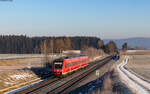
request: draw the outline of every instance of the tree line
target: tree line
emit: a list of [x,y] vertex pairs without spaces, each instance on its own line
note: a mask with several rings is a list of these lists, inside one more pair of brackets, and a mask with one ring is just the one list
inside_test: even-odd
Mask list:
[[49,53],[54,52],[54,53],[58,53],[64,50],[80,50],[84,48],[85,46],[90,47],[96,48],[97,49],[101,49],[108,53],[110,53],[117,50],[117,48],[116,44],[112,41],[108,43],[105,45],[103,41],[99,38],[95,37],[79,36],[75,37],[42,37],[30,37],[22,35],[1,35],[0,38],[0,53],[3,54],[13,53],[18,54],[38,53],[42,53],[43,50],[41,49],[45,49],[42,47],[46,46]]

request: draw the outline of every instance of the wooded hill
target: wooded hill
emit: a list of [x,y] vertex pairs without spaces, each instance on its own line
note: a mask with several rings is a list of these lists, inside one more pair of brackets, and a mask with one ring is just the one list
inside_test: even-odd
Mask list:
[[96,37],[64,37],[29,37],[21,35],[20,36],[12,35],[5,36],[1,35],[0,38],[0,52],[1,54],[14,53],[18,54],[35,53],[41,53],[43,45],[47,46],[49,52],[53,52],[52,51],[56,53],[60,52],[64,50],[80,50],[84,48],[85,47],[92,47],[98,49],[104,49],[109,47],[105,47],[105,46],[102,40]]

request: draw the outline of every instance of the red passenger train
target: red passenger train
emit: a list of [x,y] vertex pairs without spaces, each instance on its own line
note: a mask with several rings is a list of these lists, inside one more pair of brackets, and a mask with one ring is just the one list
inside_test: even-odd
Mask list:
[[67,58],[68,57],[61,58],[54,60],[53,65],[52,69],[53,67],[53,74],[57,76],[62,76],[67,75],[67,74],[77,70],[86,66],[90,63],[89,62],[88,56],[77,56],[79,57],[75,57]]

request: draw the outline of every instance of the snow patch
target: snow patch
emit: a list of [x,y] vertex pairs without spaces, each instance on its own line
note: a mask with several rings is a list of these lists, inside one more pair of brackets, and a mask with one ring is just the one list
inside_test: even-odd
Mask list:
[[[129,59],[128,55],[127,57],[126,55],[125,58],[122,62],[123,63],[120,63],[117,67],[117,69],[121,77],[126,83],[124,84],[128,84],[127,85],[135,90],[137,94],[149,94],[147,90],[142,87],[142,86],[138,84],[134,81],[129,78],[131,77],[133,77],[131,76],[135,74],[130,73],[128,70],[128,73],[132,74],[132,75],[127,75],[123,72],[126,72],[127,73],[127,71],[124,67],[124,65],[126,65]],[[135,78],[134,79],[139,82],[139,80],[136,80],[139,78],[135,76]],[[140,80],[142,80],[141,78]]]
[[38,84],[39,83],[43,81],[44,80],[39,80],[41,81],[38,81],[29,85],[24,86],[18,89],[13,90],[9,92],[4,93],[6,94],[15,94],[15,93],[25,89],[33,86]]
[[32,77],[32,75],[27,73],[23,73],[25,74],[18,74],[10,75],[11,78],[14,79],[18,80],[23,79],[30,77]]
[[128,50],[125,52],[130,53],[137,52],[137,50]]

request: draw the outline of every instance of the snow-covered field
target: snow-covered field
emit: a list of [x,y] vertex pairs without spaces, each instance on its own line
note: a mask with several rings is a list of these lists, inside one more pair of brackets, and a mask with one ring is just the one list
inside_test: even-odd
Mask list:
[[128,50],[127,49],[126,54],[130,54],[139,55],[137,54],[142,55],[150,55],[150,50]]
[[0,60],[13,59],[27,58],[34,58],[39,57],[43,57],[43,55],[37,54],[0,54]]
[[143,80],[139,78],[130,72],[126,69],[123,67],[128,63],[129,59],[129,56],[125,56],[124,60],[117,66],[117,69],[121,78],[125,84],[131,88],[132,88],[133,91],[137,93],[135,94],[149,94],[149,91],[147,90],[150,90],[150,83]]
[[36,79],[37,78],[39,77],[33,72],[29,70],[15,70],[17,71],[6,72],[0,73],[0,90],[6,88],[19,84],[25,82]]
[[[44,64],[45,60],[45,59],[43,55],[37,54],[31,55],[33,54],[19,54],[21,55],[17,54],[0,54],[0,72],[4,72],[13,70],[17,69],[15,70],[26,68],[39,67],[43,67],[45,63]],[[53,55],[55,56],[51,56],[51,54],[48,59],[49,59],[50,63],[54,58],[58,58],[60,56]]]
[[[45,58],[40,58],[44,56],[42,55],[37,55],[39,54],[31,55],[33,54],[26,55],[26,54],[21,55],[15,54],[0,54],[0,94],[2,89],[3,90],[4,90],[13,86],[15,86],[14,88],[19,85],[21,84],[21,86],[31,81],[36,79],[40,79],[40,77],[44,76],[42,75],[50,74],[51,70],[52,69],[49,69],[45,68],[44,61],[45,63]],[[49,60],[51,60],[55,58],[59,58],[56,55],[54,56],[49,56]],[[8,89],[11,90],[13,89]]]
[[128,50],[125,52],[130,53],[137,52],[137,50]]
[[36,82],[29,85],[24,86],[18,89],[13,90],[8,92],[3,93],[5,94],[15,94],[15,93],[25,89],[33,86],[43,81],[44,80],[40,80]]
[[[44,55],[40,54],[0,54],[0,60],[14,59],[28,58],[37,58],[44,57]],[[59,55],[54,55],[54,57],[55,57]],[[50,57],[52,56],[50,55],[49,55]]]
[[149,81],[150,83],[150,55],[133,55],[130,60],[129,63],[127,63],[125,67],[130,71],[139,76],[139,77],[144,79],[145,80]]

